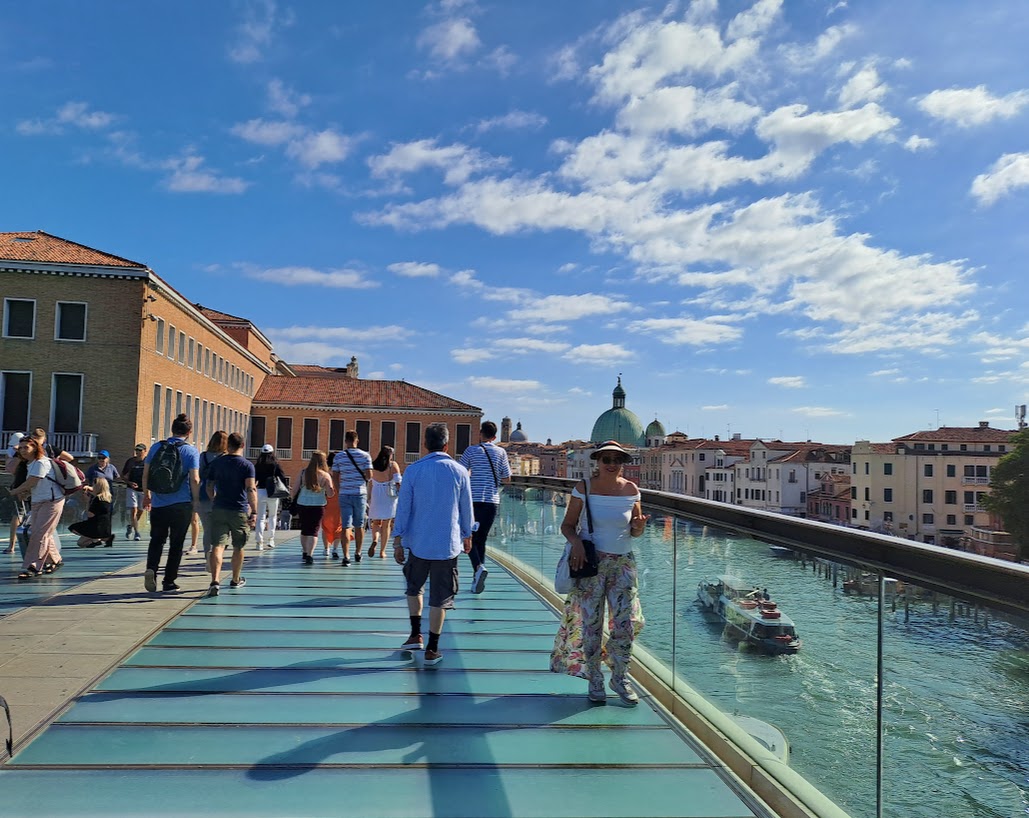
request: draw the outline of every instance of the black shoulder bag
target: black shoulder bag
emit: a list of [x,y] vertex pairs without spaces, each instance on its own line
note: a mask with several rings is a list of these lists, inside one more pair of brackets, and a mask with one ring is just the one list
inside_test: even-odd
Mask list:
[[483,451],[485,457],[490,466],[491,470],[493,474],[496,488],[500,489],[500,481],[496,471],[495,466],[490,456],[485,444],[481,444],[480,447]]
[[[581,567],[574,569],[570,567],[569,574],[571,578],[578,579],[592,577],[598,575],[599,563],[596,548],[591,539],[582,538],[582,542],[585,552],[585,559]],[[593,534],[593,523],[588,496],[589,484],[589,478],[585,478],[584,483],[584,503],[587,515],[588,532],[591,538]]]

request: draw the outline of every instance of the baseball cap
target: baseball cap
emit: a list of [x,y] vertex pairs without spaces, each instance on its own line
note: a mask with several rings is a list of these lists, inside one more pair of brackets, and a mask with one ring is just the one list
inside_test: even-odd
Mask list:
[[264,444],[261,449],[261,453],[274,453],[274,447],[270,444]]
[[144,451],[148,448],[147,447],[144,443],[140,443],[135,446],[135,451]]
[[98,457],[110,458],[110,453],[106,450],[100,450],[98,453]]

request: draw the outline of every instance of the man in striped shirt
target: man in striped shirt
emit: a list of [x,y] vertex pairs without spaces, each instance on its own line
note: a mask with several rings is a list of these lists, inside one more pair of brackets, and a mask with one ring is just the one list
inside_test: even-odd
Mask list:
[[497,433],[497,425],[491,421],[485,421],[480,427],[480,445],[467,447],[459,460],[471,473],[471,483],[474,515],[476,527],[472,535],[472,548],[469,554],[474,571],[472,592],[476,594],[482,593],[488,572],[484,566],[486,542],[500,503],[500,485],[510,483],[511,471],[506,451],[494,443]]
[[[353,528],[356,549],[354,561],[360,563],[362,555],[367,487],[367,483],[371,475],[371,459],[369,454],[357,447],[359,441],[356,431],[350,430],[345,433],[346,448],[337,454],[331,467],[334,488],[337,494],[340,508],[342,529]],[[349,566],[349,538],[344,538],[341,566]]]

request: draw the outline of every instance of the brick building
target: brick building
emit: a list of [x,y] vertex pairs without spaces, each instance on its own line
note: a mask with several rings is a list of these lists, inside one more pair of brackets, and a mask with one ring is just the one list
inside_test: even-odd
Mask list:
[[191,303],[146,265],[41,232],[0,233],[0,293],[3,297],[3,323],[0,338],[0,445],[6,446],[10,433],[39,425],[50,430],[53,442],[80,458],[93,457],[101,448],[110,450],[117,465],[131,455],[135,442],[156,440],[169,434],[171,419],[181,411],[192,415],[198,440],[216,428],[246,432],[252,394],[274,366],[271,345],[255,330],[245,334]]
[[194,439],[202,448],[215,430],[237,431],[250,439],[252,456],[264,442],[273,442],[286,469],[297,469],[315,447],[326,451],[343,448],[344,431],[354,428],[373,455],[384,442],[395,446],[401,466],[421,456],[422,431],[427,423],[446,421],[452,433],[451,452],[459,454],[470,442],[481,421],[481,409],[403,381],[359,380],[356,359],[340,370],[316,366],[290,365],[278,359],[268,338],[248,319],[190,302],[146,265],[41,232],[0,233],[0,294],[3,310],[0,331],[0,452],[7,447],[11,433],[39,426],[49,430],[54,443],[80,459],[93,458],[100,449],[108,449],[118,467],[132,454],[134,444],[168,437],[172,419],[182,411],[194,420]]

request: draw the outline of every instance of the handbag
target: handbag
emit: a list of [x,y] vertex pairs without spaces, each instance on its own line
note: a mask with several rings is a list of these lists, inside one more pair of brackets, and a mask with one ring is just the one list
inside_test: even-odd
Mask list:
[[[585,552],[585,562],[577,569],[572,569],[569,564],[569,559],[572,547],[571,543],[567,543],[562,556],[559,560],[555,571],[554,586],[556,591],[563,594],[568,593],[575,587],[573,580],[592,577],[597,575],[599,570],[599,561],[594,543],[589,539],[583,538],[582,542]],[[593,530],[592,516],[588,498],[588,478],[584,483],[584,503],[587,514],[588,533],[592,536]]]
[[272,475],[266,479],[266,491],[269,498],[282,499],[291,497],[289,489],[281,478],[277,475]]

